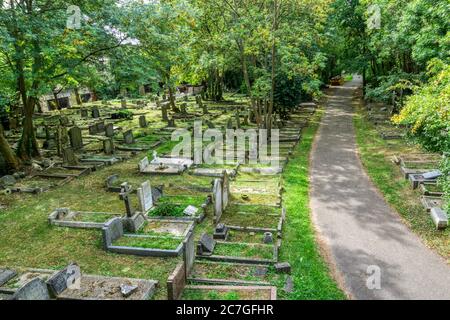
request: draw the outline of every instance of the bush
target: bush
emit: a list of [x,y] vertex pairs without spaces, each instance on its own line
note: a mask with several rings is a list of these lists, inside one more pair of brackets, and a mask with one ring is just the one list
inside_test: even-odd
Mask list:
[[111,115],[112,119],[121,119],[132,120],[133,118],[133,113],[131,111],[127,110],[121,110]]

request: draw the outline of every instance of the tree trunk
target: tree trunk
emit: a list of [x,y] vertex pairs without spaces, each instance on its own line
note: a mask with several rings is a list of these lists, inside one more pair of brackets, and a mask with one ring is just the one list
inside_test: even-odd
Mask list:
[[74,91],[75,96],[77,104],[77,105],[81,106],[82,105],[82,101],[81,97],[79,93],[79,89],[77,88],[75,88]]
[[10,172],[19,170],[19,162],[8,142],[4,136],[4,133],[2,124],[0,122],[0,153],[5,160],[6,164],[6,168],[7,172]]
[[17,153],[20,159],[25,160],[31,160],[32,157],[39,157],[40,155],[37,142],[35,135],[33,121],[33,116],[36,99],[30,96],[24,109],[24,113],[23,126],[22,136],[19,142]]
[[175,98],[173,92],[173,90],[170,85],[168,85],[169,99],[172,111],[176,113],[180,112],[179,111],[177,107],[175,102]]

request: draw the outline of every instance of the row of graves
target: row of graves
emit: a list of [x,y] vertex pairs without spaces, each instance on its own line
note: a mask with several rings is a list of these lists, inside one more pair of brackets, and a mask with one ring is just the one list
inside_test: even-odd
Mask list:
[[[146,156],[139,161],[134,176],[123,179],[117,173],[106,178],[104,188],[123,202],[123,212],[100,212],[78,211],[67,208],[57,208],[49,214],[48,221],[52,227],[97,230],[102,243],[102,249],[113,254],[133,255],[151,259],[172,259],[177,263],[164,284],[152,279],[138,279],[116,278],[82,275],[76,262],[61,271],[0,269],[15,276],[0,285],[0,293],[14,299],[35,297],[35,293],[24,293],[24,289],[37,287],[41,299],[151,299],[164,285],[168,300],[189,299],[253,299],[269,300],[277,298],[277,286],[282,282],[284,292],[293,292],[294,286],[289,262],[278,260],[283,237],[283,227],[287,212],[283,205],[282,172],[300,139],[303,130],[317,109],[315,103],[301,104],[288,120],[273,119],[273,123],[280,128],[278,164],[276,168],[263,164],[249,164],[236,157],[222,165],[196,165],[191,158],[175,158],[169,155],[170,149],[164,148],[176,128],[192,129],[194,120],[202,119],[206,128],[231,129],[256,127],[252,114],[247,109],[244,99],[225,103],[204,102],[199,96],[184,98],[173,107],[167,99],[136,108],[139,118],[139,128],[127,127],[122,130],[114,126],[124,126],[124,120],[115,124],[107,114],[104,119],[89,117],[82,130],[89,131],[89,126],[100,121],[113,124],[114,131],[122,132],[111,137],[113,141],[122,147],[121,152],[145,152]],[[102,131],[81,136],[94,140],[104,136]],[[93,155],[75,153],[78,160],[94,159]],[[123,110],[123,100],[118,107],[111,106],[111,112]],[[223,152],[237,154],[240,150],[228,150],[226,143]],[[163,147],[160,155],[154,151],[157,144]],[[153,123],[143,122],[142,117],[153,119]],[[130,142],[124,135],[131,130]],[[113,156],[120,155],[117,148]],[[56,282],[61,288],[53,288]]]
[[432,154],[409,154],[405,155],[394,156],[393,161],[395,163],[399,166],[404,178],[409,181],[412,189],[421,191],[421,202],[425,209],[430,215],[430,217],[435,225],[437,230],[445,230],[448,226],[448,214],[444,209],[445,204],[443,196],[444,192],[439,183],[439,179],[444,178],[442,172],[438,169],[443,158],[443,156]]
[[[425,209],[430,215],[431,219],[438,230],[446,229],[448,225],[448,214],[444,210],[443,189],[438,183],[443,174],[439,169],[443,156],[434,154],[428,154],[423,153],[419,154],[409,154],[394,156],[393,162],[399,166],[402,174],[406,180],[410,182],[412,189],[421,191],[421,202]],[[393,125],[391,119],[393,115],[393,107],[380,103],[370,103],[366,105],[367,118],[376,128],[382,139],[392,141],[389,143],[403,143],[407,129],[400,126]]]

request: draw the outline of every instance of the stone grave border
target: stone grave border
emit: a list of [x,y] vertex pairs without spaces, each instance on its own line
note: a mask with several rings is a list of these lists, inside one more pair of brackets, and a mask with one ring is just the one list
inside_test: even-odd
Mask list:
[[236,286],[220,285],[216,286],[200,285],[189,285],[184,289],[197,290],[205,290],[212,291],[210,290],[229,291],[234,291],[238,290],[243,291],[269,291],[270,289],[270,300],[277,300],[277,288],[273,286]]
[[[91,212],[71,211],[70,209],[63,208],[57,209],[50,214],[48,218],[49,224],[54,226],[71,228],[86,229],[102,229],[107,222],[112,219],[123,216],[123,214],[119,214],[98,212]],[[111,215],[110,219],[104,223],[90,222],[77,221],[71,220],[66,220],[63,218],[70,219],[74,218],[79,215],[89,215],[91,214],[98,214]]]
[[[153,257],[177,257],[183,253],[185,239],[180,241],[180,243],[177,248],[172,250],[162,249],[140,248],[135,247],[117,246],[113,246],[112,242],[122,237],[152,238],[144,235],[124,234],[124,228],[122,222],[120,218],[116,218],[107,222],[102,229],[103,246],[106,251],[122,254]],[[193,224],[190,229],[193,230],[194,226]]]
[[422,182],[419,186],[421,191],[423,195],[427,196],[438,197],[442,197],[444,193],[442,192],[437,192],[429,191],[427,188],[427,186],[432,185],[437,185],[437,181],[433,181],[435,182]]
[[[442,207],[444,200],[442,197],[423,196],[422,196],[421,198],[421,202],[423,206],[426,210],[428,212],[430,212],[433,208],[438,207]],[[442,203],[439,205],[432,205],[428,202],[430,201],[434,201],[435,200],[439,201]]]

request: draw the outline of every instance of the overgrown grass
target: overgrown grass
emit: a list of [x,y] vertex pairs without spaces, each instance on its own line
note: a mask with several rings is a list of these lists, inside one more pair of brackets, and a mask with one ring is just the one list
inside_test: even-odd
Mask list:
[[435,227],[430,217],[420,203],[420,190],[412,190],[410,183],[404,179],[400,171],[399,167],[392,163],[391,157],[395,155],[419,153],[425,152],[418,146],[404,140],[392,141],[386,141],[382,139],[374,126],[365,120],[363,111],[359,109],[354,121],[356,129],[357,141],[362,162],[371,179],[384,196],[388,203],[397,210],[405,222],[411,229],[414,232],[419,235],[426,245],[435,250],[446,259],[450,263],[450,229],[443,231],[436,231]]
[[[344,295],[330,275],[328,267],[319,253],[311,221],[309,203],[309,156],[322,112],[321,110],[315,117],[309,128],[304,131],[302,141],[296,149],[294,156],[287,166],[283,175],[285,191],[284,197],[287,210],[287,220],[284,227],[283,236],[283,243],[280,254],[281,261],[287,261],[291,263],[294,283],[294,292],[289,294],[279,289],[278,293],[279,299],[300,300],[335,300],[346,299]],[[278,287],[282,288],[283,284],[279,282]]]

